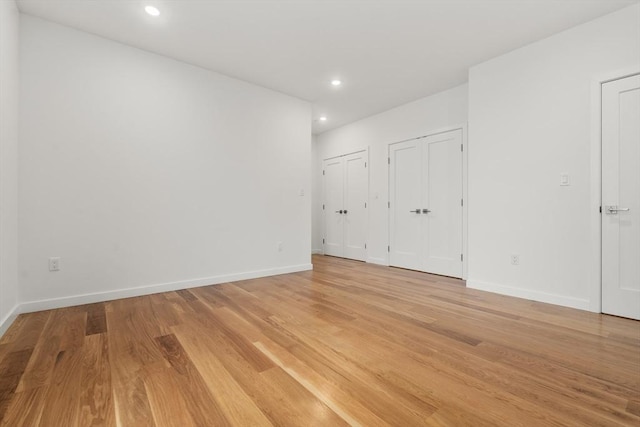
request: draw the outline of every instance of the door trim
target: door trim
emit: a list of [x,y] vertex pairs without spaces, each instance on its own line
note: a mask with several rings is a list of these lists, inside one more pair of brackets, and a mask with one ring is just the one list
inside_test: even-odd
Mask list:
[[[467,280],[468,274],[468,193],[468,127],[467,122],[455,125],[434,129],[423,135],[398,141],[391,142],[387,144],[387,157],[390,158],[391,152],[391,145],[404,142],[421,139],[432,136],[457,130],[461,130],[462,134],[462,143],[463,147],[462,154],[462,195],[464,202],[462,209],[462,249],[463,259],[462,280]],[[391,218],[389,210],[387,209],[387,242],[390,246],[391,238],[391,226],[390,222]],[[387,199],[390,203],[391,198],[390,171],[388,163],[387,168]],[[390,260],[389,253],[386,254],[386,265],[390,266]]]
[[602,200],[602,85],[609,82],[640,74],[640,67],[636,66],[598,75],[592,78],[591,89],[591,124],[590,137],[591,169],[590,208],[591,264],[588,287],[589,303],[589,311],[602,314],[602,237],[600,208]]
[[365,152],[367,153],[367,157],[368,159],[368,147],[366,148],[357,150],[330,157],[322,159],[323,162],[329,160],[331,160],[347,156],[358,153]]

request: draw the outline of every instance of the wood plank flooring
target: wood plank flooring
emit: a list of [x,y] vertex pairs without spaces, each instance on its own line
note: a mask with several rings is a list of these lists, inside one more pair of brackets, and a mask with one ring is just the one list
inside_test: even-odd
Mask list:
[[315,255],[313,271],[21,315],[0,340],[0,425],[5,426],[305,426],[640,426],[640,322],[570,309],[467,289],[458,280]]

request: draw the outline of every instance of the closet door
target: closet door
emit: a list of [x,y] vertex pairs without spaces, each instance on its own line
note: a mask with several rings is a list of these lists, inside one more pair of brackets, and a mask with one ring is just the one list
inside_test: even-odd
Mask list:
[[462,130],[457,130],[390,145],[389,173],[390,197],[390,265],[405,268],[454,277],[462,277],[462,223],[463,217],[462,194]]
[[329,255],[343,257],[362,261],[366,259],[366,242],[368,217],[367,213],[368,193],[368,151],[359,152],[338,157],[324,160],[323,164],[324,210],[324,254]]
[[324,253],[327,255],[339,256],[340,257],[344,256],[344,196],[344,170],[342,158],[336,158],[323,161],[324,187]]
[[422,144],[419,139],[390,145],[390,177],[389,181],[390,189],[390,265],[409,269],[422,270],[424,263],[422,258],[423,234],[424,225],[422,209],[424,203],[423,194],[423,163]]
[[366,258],[367,216],[368,185],[367,152],[363,152],[365,151],[343,156],[344,172],[344,211],[343,215],[344,235],[344,257],[352,259],[364,261]]
[[424,185],[423,193],[425,200],[424,207],[429,211],[424,215],[425,227],[423,237],[424,271],[432,273],[455,277],[462,277],[462,228],[463,218],[462,195],[462,130],[458,130],[427,137],[421,140],[423,145]]

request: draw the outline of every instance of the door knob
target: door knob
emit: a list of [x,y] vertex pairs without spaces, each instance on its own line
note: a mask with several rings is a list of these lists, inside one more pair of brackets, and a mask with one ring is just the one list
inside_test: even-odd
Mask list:
[[408,212],[420,214],[421,212],[421,210],[420,209],[417,209],[415,210],[410,211]]
[[347,210],[344,210],[343,213],[346,214],[347,214]]
[[627,208],[621,208],[617,206],[613,205],[614,206],[606,206],[607,215],[608,214],[616,214],[619,212],[624,211],[628,211],[631,209]]
[[431,212],[431,210],[427,209],[422,209],[422,213],[427,214]]
[[343,212],[343,210],[338,210],[340,211],[335,211],[335,213],[337,213],[342,214]]

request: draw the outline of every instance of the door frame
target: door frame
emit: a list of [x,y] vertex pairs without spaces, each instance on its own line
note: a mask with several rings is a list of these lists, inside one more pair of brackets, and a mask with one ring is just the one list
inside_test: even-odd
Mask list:
[[588,287],[589,301],[588,309],[593,312],[602,313],[602,243],[601,214],[600,209],[602,205],[602,85],[606,83],[632,76],[640,73],[640,67],[636,66],[601,74],[592,78],[591,89],[591,119],[590,142],[591,162],[590,215],[591,264]]
[[[398,143],[421,139],[440,134],[458,130],[462,131],[462,143],[463,147],[462,154],[462,197],[464,201],[462,208],[462,249],[463,259],[462,280],[467,280],[468,274],[468,241],[467,237],[468,233],[468,162],[468,126],[466,122],[460,124],[434,129],[429,131],[424,135],[393,142],[387,144],[387,157],[390,159],[391,155],[391,146]],[[391,200],[391,191],[390,160],[388,161],[387,170],[387,198],[389,204]],[[387,210],[387,242],[390,246],[391,238],[391,216],[388,208]],[[390,256],[387,252],[386,261],[386,265],[390,266]]]
[[[366,242],[368,245],[370,238],[369,222],[370,210],[370,168],[369,147],[365,147],[365,148],[352,151],[346,153],[325,158],[323,158],[321,162],[322,180],[322,217],[322,237],[323,241],[322,245],[321,254],[325,256],[325,245],[324,240],[326,237],[326,212],[324,208],[326,192],[326,187],[324,175],[324,161],[331,160],[359,153],[365,153],[367,174],[367,185],[366,192],[367,203],[366,222],[365,227],[367,231],[366,236]],[[366,252],[368,256],[368,248],[365,248]]]

